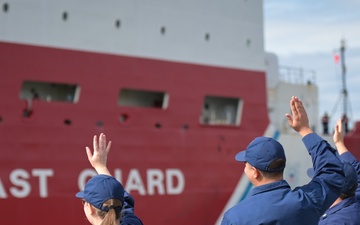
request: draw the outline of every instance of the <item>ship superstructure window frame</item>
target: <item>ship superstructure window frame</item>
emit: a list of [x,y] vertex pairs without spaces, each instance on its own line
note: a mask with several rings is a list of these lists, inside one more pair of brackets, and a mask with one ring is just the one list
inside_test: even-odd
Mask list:
[[205,125],[216,125],[235,126],[239,126],[240,124],[241,113],[242,105],[242,100],[239,98],[228,97],[216,96],[205,96],[202,111],[200,117],[200,124]]
[[138,107],[153,108],[157,108],[165,110],[168,106],[169,102],[169,97],[168,93],[160,91],[143,90],[127,88],[124,88],[120,90],[118,100],[118,106]]
[[31,100],[36,100],[48,102],[59,102],[74,103],[78,102],[80,95],[80,86],[76,84],[65,83],[36,81],[31,81],[27,80],[23,81],[19,97],[20,99]]

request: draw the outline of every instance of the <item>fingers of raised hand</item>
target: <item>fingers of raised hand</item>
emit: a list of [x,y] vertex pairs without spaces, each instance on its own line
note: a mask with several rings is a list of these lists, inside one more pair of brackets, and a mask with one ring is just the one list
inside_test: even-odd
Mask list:
[[98,146],[97,137],[98,136],[94,135],[93,140],[93,145],[94,151],[97,151],[98,150]]
[[337,122],[339,133],[343,132],[342,131],[342,122],[341,118],[340,119],[339,118]]
[[99,148],[102,149],[106,149],[106,137],[102,132],[99,137]]
[[109,152],[111,147],[111,143],[113,142],[109,141],[107,147],[106,148],[106,152]]
[[104,151],[108,152],[109,151],[111,146],[111,142],[110,141],[107,145],[106,141],[106,137],[102,132],[97,139],[97,137],[95,134],[93,138],[93,142],[94,154],[96,151],[96,153]]
[[293,97],[290,103],[292,113],[294,117],[295,118],[293,119],[297,119],[295,117],[297,117],[298,116],[302,106],[299,102],[297,98]]
[[90,162],[91,160],[93,155],[90,148],[88,147],[86,147],[86,150],[87,156],[89,160]]
[[297,112],[300,113],[304,111],[304,108],[301,100],[295,97],[294,100],[294,104]]
[[285,116],[287,119],[290,126],[291,126],[292,122],[292,116],[289,114],[285,114]]

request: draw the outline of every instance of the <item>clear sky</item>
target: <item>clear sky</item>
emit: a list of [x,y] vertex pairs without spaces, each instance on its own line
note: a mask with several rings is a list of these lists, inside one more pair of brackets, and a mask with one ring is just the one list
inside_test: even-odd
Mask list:
[[360,120],[360,0],[285,0],[264,0],[264,21],[265,47],[266,51],[275,53],[278,57],[280,65],[287,66],[302,67],[308,70],[315,70],[316,74],[316,82],[319,87],[319,100],[320,104],[319,113],[319,118],[326,111],[331,115],[332,119],[331,124],[333,125],[335,120],[341,116],[343,109],[343,103],[339,99],[342,88],[341,66],[334,63],[334,52],[340,50],[340,44],[342,39],[346,40],[345,63],[347,68],[346,77],[346,84],[348,91],[348,114],[351,122]]

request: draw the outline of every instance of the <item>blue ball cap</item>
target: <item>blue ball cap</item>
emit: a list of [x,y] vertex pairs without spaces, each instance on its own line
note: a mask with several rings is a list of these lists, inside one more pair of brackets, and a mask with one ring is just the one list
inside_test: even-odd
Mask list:
[[257,137],[247,146],[246,150],[239,152],[235,157],[236,161],[247,162],[254,167],[260,170],[270,172],[277,172],[283,170],[285,167],[285,162],[283,166],[276,168],[271,168],[269,167],[272,162],[277,159],[283,159],[286,163],[286,159],[283,147],[280,143],[273,139],[268,137]]
[[[88,202],[95,207],[104,211],[108,212],[109,208],[103,205],[107,200],[112,199],[119,199],[123,206],[124,202],[124,189],[120,182],[117,181],[114,177],[106,175],[100,174],[102,175],[97,175],[91,178],[85,185],[84,191],[81,191],[76,194],[76,197],[83,199]],[[114,208],[117,210],[121,210],[122,205]]]

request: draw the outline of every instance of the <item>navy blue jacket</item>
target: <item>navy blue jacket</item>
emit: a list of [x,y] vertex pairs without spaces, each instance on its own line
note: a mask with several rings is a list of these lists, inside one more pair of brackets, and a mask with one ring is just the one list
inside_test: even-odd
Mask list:
[[318,224],[320,216],[324,213],[339,196],[345,179],[342,167],[342,163],[336,155],[336,150],[331,147],[328,143],[315,133],[304,136],[303,141],[308,151],[312,158],[314,170],[314,177],[309,184],[299,187],[292,190],[286,181],[282,180],[275,182],[255,187],[251,191],[248,197],[227,211],[223,217],[222,225],[295,225],[307,225]]
[[341,225],[360,225],[360,164],[356,158],[349,152],[346,152],[339,156],[346,162],[348,162],[356,169],[358,176],[358,187],[356,191],[356,195],[352,197],[342,200],[342,201],[326,211],[324,215],[320,218],[319,225],[334,225],[332,224]]
[[135,215],[134,210],[134,206],[135,202],[132,196],[126,191],[124,193],[124,206],[122,210],[122,215],[120,224],[123,225],[143,225],[142,221]]

